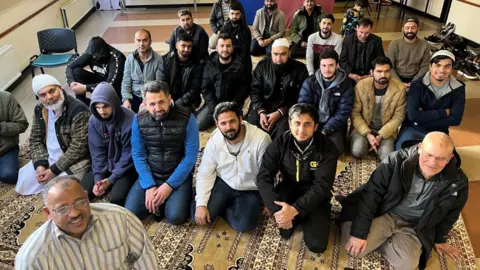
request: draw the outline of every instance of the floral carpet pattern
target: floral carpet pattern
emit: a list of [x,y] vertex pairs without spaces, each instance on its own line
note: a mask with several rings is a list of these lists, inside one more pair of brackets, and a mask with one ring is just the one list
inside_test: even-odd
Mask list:
[[[311,270],[349,268],[367,270],[393,269],[381,255],[375,252],[362,259],[355,259],[349,256],[340,244],[340,231],[333,220],[331,229],[328,249],[322,254],[311,253],[305,245],[301,228],[297,228],[289,240],[282,239],[279,235],[273,218],[262,215],[259,219],[259,224],[251,233],[237,233],[227,225],[223,219],[217,219],[211,226],[199,227],[190,222],[180,226],[174,226],[162,221],[146,220],[144,224],[155,247],[158,262],[161,269],[178,270],[237,270],[241,269],[290,270],[313,269]],[[0,269],[12,269],[16,253],[29,234],[44,223],[47,217],[42,212],[43,203],[40,195],[19,197],[15,194],[14,187],[10,185],[0,184]],[[460,218],[449,235],[449,242],[459,249],[466,259],[456,264],[451,260],[434,252],[426,269],[465,269],[472,270],[477,269],[475,257],[463,220]],[[344,194],[350,192],[356,187],[366,182],[371,172],[377,167],[377,161],[372,156],[362,160],[348,159],[348,163],[339,162],[341,167],[334,183],[334,194]],[[340,205],[332,199],[334,217],[340,209]],[[21,156],[27,159],[26,149]]]

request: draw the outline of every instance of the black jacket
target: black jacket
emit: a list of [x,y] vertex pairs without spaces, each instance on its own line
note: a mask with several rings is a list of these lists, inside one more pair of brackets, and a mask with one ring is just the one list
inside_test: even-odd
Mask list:
[[276,80],[275,65],[272,61],[271,57],[267,56],[259,62],[253,74],[251,98],[252,108],[258,112],[265,111],[269,113],[276,110],[281,110],[283,115],[287,114],[290,107],[297,103],[301,86],[303,82],[308,76],[308,72],[304,64],[292,58],[288,60],[285,67],[287,74],[286,76],[282,77],[282,91],[279,93],[274,93]]
[[179,63],[178,57],[176,51],[172,51],[162,56],[162,62],[159,66],[160,80],[166,82],[170,88],[170,93],[175,103],[179,105],[187,107],[191,106],[198,107],[201,101],[200,96],[200,89],[202,81],[203,65],[197,62],[193,55],[185,64],[182,75],[182,91],[180,94],[175,88],[176,76]]
[[[315,210],[317,206],[326,200],[330,201],[332,194],[332,188],[336,172],[338,152],[335,146],[319,131],[314,132],[312,153],[303,161],[298,160],[295,154],[298,150],[294,144],[294,138],[289,130],[275,139],[268,147],[262,159],[262,163],[256,179],[257,187],[266,206],[272,214],[278,211],[282,208],[274,203],[274,201],[281,201],[278,189],[284,188],[301,192],[304,195],[300,197],[292,204],[297,210],[301,218],[310,212]],[[274,183],[278,172],[281,172],[281,182],[274,188]]]
[[[120,93],[124,70],[124,67],[126,59],[125,55],[121,52],[108,44],[102,39],[97,37],[91,40],[86,51],[67,66],[66,71],[67,82],[70,86],[71,82],[75,82],[74,73],[74,68],[83,68],[87,66],[91,69],[94,74],[103,81],[111,84],[119,94]],[[105,59],[97,60],[91,55],[100,51],[105,51]],[[98,83],[87,84],[87,92],[93,92]]]
[[[193,23],[192,29],[190,34],[193,38],[193,46],[192,51],[194,51],[197,61],[204,60],[208,58],[208,46],[209,38],[203,27],[197,24]],[[181,33],[186,33],[181,26],[177,26],[173,31],[168,41],[167,42],[170,47],[169,51],[175,51],[176,37]]]
[[[360,42],[357,37],[356,34],[352,34],[344,39],[341,54],[339,60],[340,67],[348,74],[352,73],[356,74],[356,70],[354,73],[355,64],[358,60],[358,56],[356,54],[356,44]],[[367,43],[366,62],[365,64],[367,65],[366,70],[370,70],[371,64],[375,58],[381,56],[385,56],[383,46],[382,39],[374,34],[371,33],[368,37],[366,41]],[[367,75],[365,74],[357,74],[360,75]]]
[[218,103],[226,101],[235,101],[239,106],[243,106],[245,100],[248,96],[250,91],[250,86],[247,82],[250,74],[245,70],[245,66],[242,60],[244,57],[235,50],[232,55],[233,59],[231,64],[227,69],[222,72],[220,69],[219,57],[217,52],[213,52],[210,56],[210,59],[205,66],[203,73],[203,77],[201,91],[207,105],[212,112]]
[[246,24],[242,22],[236,27],[234,27],[231,21],[227,20],[221,29],[219,33],[228,33],[232,38],[234,48],[235,47],[240,48],[242,55],[249,58],[251,63],[250,52],[250,48],[252,37],[250,29]]
[[[222,8],[222,1],[224,0],[217,0],[213,5],[210,15],[210,24],[213,32],[216,33],[222,28],[225,22],[223,15]],[[242,23],[246,25],[246,22],[245,11],[240,1],[235,0],[231,0],[231,4],[236,3],[240,3],[241,7],[241,12],[242,14],[241,19]]]
[[[354,90],[352,84],[352,80],[348,78],[343,70],[338,69],[335,81],[331,84],[329,88],[333,88],[330,94],[330,98],[328,104],[328,109],[330,113],[330,118],[320,127],[327,135],[339,130],[343,130],[347,125],[348,118],[349,118],[353,108],[354,98]],[[298,103],[304,103],[311,104],[317,108],[318,108],[323,92],[319,82],[321,75],[320,71],[318,69],[316,72],[305,80],[300,91]]]
[[[356,190],[343,200],[341,217],[346,220],[353,221],[350,235],[362,239],[367,239],[372,220],[387,213],[402,201],[410,189],[413,175],[417,169],[419,162],[418,145],[390,154],[372,174],[367,183]],[[457,220],[468,198],[468,178],[461,169],[457,167],[457,160],[453,158],[438,176],[435,190],[428,201],[424,211],[414,229],[423,247],[419,268],[424,269],[435,243],[445,243],[447,235]]]

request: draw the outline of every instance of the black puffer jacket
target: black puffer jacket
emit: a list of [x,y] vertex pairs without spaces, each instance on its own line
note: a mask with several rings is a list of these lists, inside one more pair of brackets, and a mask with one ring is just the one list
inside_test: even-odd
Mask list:
[[[225,22],[223,15],[222,8],[222,4],[223,0],[217,0],[213,5],[210,15],[210,24],[213,32],[216,33],[222,28]],[[246,25],[245,11],[242,4],[239,1],[235,0],[231,0],[231,4],[236,3],[240,3],[241,7],[241,12],[242,14],[241,19],[244,25],[245,23]]]
[[[357,37],[356,34],[352,34],[344,39],[341,54],[339,60],[339,64],[342,69],[348,74],[352,73],[356,74],[357,71],[355,71],[355,62],[359,61],[358,57],[356,53],[356,45],[360,42]],[[385,56],[382,40],[380,37],[374,34],[370,34],[367,39],[366,50],[366,61],[365,63],[367,66],[365,70],[368,71],[370,70],[370,66],[374,59],[381,56]],[[357,74],[358,75],[367,75],[365,74]]]
[[232,55],[233,59],[231,64],[227,69],[222,72],[220,69],[219,56],[217,52],[213,52],[210,57],[210,59],[205,66],[203,73],[203,77],[201,89],[206,104],[212,112],[218,103],[226,101],[235,101],[239,106],[243,106],[245,100],[248,96],[250,92],[250,86],[248,82],[249,76],[249,72],[245,70],[245,66],[242,60],[244,57],[235,50]]
[[253,74],[251,99],[252,103],[252,108],[258,112],[265,110],[268,112],[274,111],[280,109],[283,113],[285,115],[290,107],[297,103],[301,86],[303,82],[308,76],[308,72],[304,64],[292,58],[289,58],[285,67],[285,72],[288,74],[282,78],[282,91],[279,93],[274,93],[276,80],[275,65],[272,61],[271,57],[267,56],[259,62]]
[[250,58],[250,63],[251,61],[250,52],[250,48],[252,37],[250,29],[246,24],[242,23],[235,27],[233,25],[231,21],[227,20],[221,29],[219,33],[228,33],[232,38],[233,46],[241,49],[241,53],[246,57]]
[[336,148],[320,131],[316,131],[314,135],[311,154],[303,160],[298,160],[297,157],[299,152],[294,144],[294,138],[289,130],[275,139],[268,147],[262,159],[262,163],[256,179],[256,183],[264,203],[272,214],[278,211],[282,208],[274,203],[274,201],[281,201],[280,197],[274,185],[277,173],[280,172],[282,181],[278,184],[277,188],[283,188],[299,190],[303,195],[293,204],[301,217],[314,210],[321,203],[326,200],[330,200],[332,193],[332,188],[335,177],[338,153]]
[[162,57],[162,62],[159,66],[160,80],[166,82],[170,88],[170,92],[175,103],[179,105],[188,107],[191,106],[198,107],[201,101],[200,96],[200,89],[202,81],[203,68],[203,64],[200,64],[193,56],[188,59],[185,64],[182,75],[182,93],[178,92],[174,87],[176,83],[176,76],[179,63],[178,57],[176,51],[171,51]]
[[[418,145],[397,152],[391,153],[371,175],[369,181],[342,200],[342,212],[341,216],[344,220],[353,221],[350,234],[355,237],[362,239],[367,239],[373,219],[389,212],[404,199],[410,189],[413,175],[417,169],[419,162]],[[458,219],[468,197],[468,178],[461,169],[457,167],[456,159],[452,159],[440,174],[434,191],[427,203],[424,211],[414,229],[422,245],[423,249],[419,265],[420,269],[424,269],[435,243],[445,243],[448,233]]]
[[[190,34],[193,39],[193,47],[192,49],[195,53],[196,60],[199,61],[204,60],[208,58],[208,43],[209,39],[208,35],[202,26],[194,23],[193,24]],[[182,33],[187,33],[181,26],[177,26],[173,31],[168,41],[167,42],[170,48],[169,51],[175,51],[176,49],[175,45],[177,37]]]

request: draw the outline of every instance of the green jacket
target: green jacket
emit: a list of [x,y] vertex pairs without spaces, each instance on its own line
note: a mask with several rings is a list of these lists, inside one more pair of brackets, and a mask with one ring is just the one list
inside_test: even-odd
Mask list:
[[[298,44],[302,41],[308,41],[303,39],[303,31],[305,31],[307,27],[307,19],[305,15],[306,12],[304,7],[301,7],[294,15],[291,24],[289,33],[291,41]],[[320,27],[319,25],[321,21],[322,11],[321,6],[317,5],[314,9],[314,15],[315,15],[313,28],[314,27],[313,33],[320,31]]]
[[0,91],[0,157],[4,154],[9,150],[19,144],[19,134],[23,133],[27,128],[29,124],[21,107],[14,97],[8,92],[4,91]]

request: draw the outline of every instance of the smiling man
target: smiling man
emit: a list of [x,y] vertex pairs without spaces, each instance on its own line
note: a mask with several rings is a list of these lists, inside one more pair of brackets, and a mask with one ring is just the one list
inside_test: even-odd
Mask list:
[[[304,240],[308,249],[312,252],[323,253],[327,247],[330,229],[330,219],[332,188],[336,170],[338,152],[332,144],[317,128],[319,124],[317,110],[310,104],[296,104],[288,111],[290,130],[284,133],[270,144],[265,152],[257,179],[257,185],[265,205],[270,213],[274,216],[282,237],[287,239],[292,235],[295,226],[302,224],[304,235]],[[280,182],[277,175],[280,171]]]
[[217,128],[212,134],[206,146],[199,169],[196,181],[196,201],[192,206],[192,219],[199,225],[211,224],[218,216],[223,216],[226,222],[236,231],[245,232],[254,228],[257,224],[262,202],[255,181],[264,153],[271,140],[267,134],[255,126],[243,121],[242,110],[239,106],[232,102],[222,102],[215,107],[214,117]]
[[62,176],[48,183],[43,192],[44,207],[43,211],[50,218],[29,237],[18,252],[15,262],[15,269],[23,270],[32,269],[62,269],[66,270],[87,269],[159,269],[152,244],[140,221],[130,212],[116,205],[100,203],[90,204],[87,193],[81,186],[77,178],[68,176]]
[[424,138],[426,134],[432,131],[440,131],[449,134],[449,126],[459,126],[462,120],[466,101],[465,84],[452,76],[453,64],[455,60],[455,56],[450,52],[445,50],[441,50],[433,54],[430,61],[430,71],[423,77],[413,81],[407,94],[407,116],[401,128],[399,137],[396,143],[396,150],[401,150],[403,142],[410,141],[420,141]]
[[371,175],[368,182],[356,190],[345,198],[338,198],[342,205],[341,219],[345,220],[342,226],[342,242],[346,250],[354,257],[362,257],[375,250],[382,254],[395,269],[424,269],[434,247],[437,252],[449,256],[457,262],[462,259],[461,253],[447,242],[447,235],[457,220],[468,198],[468,179],[464,173],[459,167],[459,161],[453,155],[454,144],[451,138],[446,134],[441,132],[432,132],[426,135],[422,143],[390,154]]

